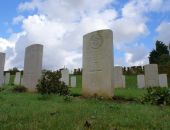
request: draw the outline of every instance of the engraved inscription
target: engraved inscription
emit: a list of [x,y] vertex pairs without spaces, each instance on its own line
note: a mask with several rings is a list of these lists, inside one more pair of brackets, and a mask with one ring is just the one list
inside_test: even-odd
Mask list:
[[90,72],[93,72],[102,71],[102,65],[101,60],[102,62],[102,56],[100,52],[93,52],[94,54],[90,56],[89,60],[90,59],[89,65],[90,67]]
[[101,48],[101,46],[103,42],[103,38],[98,34],[99,35],[92,35],[90,39],[90,44],[93,49],[98,49],[100,46]]

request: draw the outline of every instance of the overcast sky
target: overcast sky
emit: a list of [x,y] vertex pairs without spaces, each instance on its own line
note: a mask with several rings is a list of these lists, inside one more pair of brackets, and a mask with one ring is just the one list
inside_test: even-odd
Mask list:
[[81,67],[82,65],[82,47],[83,43],[82,40],[84,34],[101,29],[110,29],[113,31],[114,43],[114,59],[115,65],[127,66],[138,65],[143,65],[148,63],[148,53],[154,48],[155,40],[161,40],[167,44],[170,43],[170,0],[1,0],[0,7],[0,52],[6,52],[6,63],[5,68],[8,69],[14,67],[23,68],[24,60],[25,47],[34,43],[44,44],[43,68],[50,69],[57,69],[65,66],[71,69]]

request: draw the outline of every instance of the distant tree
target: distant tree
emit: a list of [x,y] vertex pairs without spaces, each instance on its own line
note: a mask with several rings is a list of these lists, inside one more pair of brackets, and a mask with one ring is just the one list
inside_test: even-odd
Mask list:
[[151,64],[166,65],[170,60],[170,54],[169,56],[168,46],[166,46],[163,42],[159,41],[156,41],[156,49],[155,49],[150,52],[149,59],[150,64]]

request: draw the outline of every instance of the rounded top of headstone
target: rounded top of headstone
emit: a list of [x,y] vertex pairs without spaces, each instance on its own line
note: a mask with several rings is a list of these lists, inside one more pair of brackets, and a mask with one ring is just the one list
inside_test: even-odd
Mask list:
[[144,65],[144,67],[151,66],[159,66],[156,64],[146,64],[148,65]]
[[39,47],[43,48],[43,45],[41,44],[31,44],[30,46],[26,47],[27,49],[30,48],[34,48]]
[[114,66],[114,68],[124,68],[121,66]]
[[103,30],[99,30],[88,33],[83,36],[84,37],[86,37],[88,35],[92,35],[98,33],[104,32],[108,32],[113,33],[111,29],[101,29]]
[[5,53],[1,52],[0,51],[0,55],[5,55]]

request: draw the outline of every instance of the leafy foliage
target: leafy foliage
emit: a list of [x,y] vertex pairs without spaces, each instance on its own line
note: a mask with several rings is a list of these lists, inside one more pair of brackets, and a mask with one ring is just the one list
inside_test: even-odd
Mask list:
[[146,93],[142,100],[143,103],[148,103],[156,105],[170,105],[170,89],[168,88],[155,87],[153,88],[147,88],[147,95]]
[[36,87],[37,87],[38,92],[42,94],[52,94],[67,95],[69,94],[69,90],[67,85],[65,85],[65,83],[61,81],[60,80],[61,76],[61,72],[59,71],[53,71],[55,72],[49,71],[44,71],[43,74]]
[[168,46],[166,46],[163,42],[159,41],[156,41],[156,49],[152,50],[150,53],[149,58],[150,64],[152,64],[165,65],[169,64],[170,60],[170,54],[169,56]]
[[0,92],[4,90],[4,88],[0,87]]
[[16,87],[15,85],[13,89],[12,87],[12,91],[15,92],[19,92],[20,93],[28,91],[26,90],[28,89],[21,85],[16,85]]

